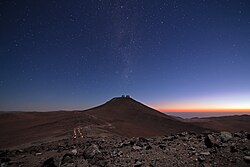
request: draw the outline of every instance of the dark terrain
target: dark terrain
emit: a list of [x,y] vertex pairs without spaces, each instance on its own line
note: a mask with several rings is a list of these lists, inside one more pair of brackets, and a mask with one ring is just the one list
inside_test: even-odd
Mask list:
[[1,166],[49,166],[53,167],[74,166],[249,166],[250,157],[250,115],[239,116],[217,117],[211,118],[182,120],[164,114],[140,103],[131,98],[121,97],[123,98],[115,98],[102,105],[88,110],[82,111],[38,112],[4,112],[0,114],[0,158]]

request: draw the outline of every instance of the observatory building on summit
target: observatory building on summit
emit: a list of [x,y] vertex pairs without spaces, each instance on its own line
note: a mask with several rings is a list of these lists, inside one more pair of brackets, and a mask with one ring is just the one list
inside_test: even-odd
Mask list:
[[120,97],[125,98],[131,98],[131,96],[129,95],[123,95]]

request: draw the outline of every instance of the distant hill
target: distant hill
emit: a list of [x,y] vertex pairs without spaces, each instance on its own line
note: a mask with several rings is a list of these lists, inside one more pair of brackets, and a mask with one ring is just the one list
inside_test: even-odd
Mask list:
[[186,121],[194,124],[201,127],[208,128],[215,131],[228,131],[232,132],[245,131],[250,132],[250,115],[232,115],[234,116],[229,116],[213,117],[201,118],[187,119]]

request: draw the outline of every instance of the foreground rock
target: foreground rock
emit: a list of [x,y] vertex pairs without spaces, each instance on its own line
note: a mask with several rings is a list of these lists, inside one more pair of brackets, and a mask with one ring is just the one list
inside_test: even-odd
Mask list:
[[82,166],[86,167],[91,166],[125,166],[146,167],[150,166],[154,167],[169,166],[185,166],[189,167],[200,166],[217,166],[221,167],[240,166],[242,167],[250,165],[250,142],[248,133],[244,132],[238,132],[233,135],[229,132],[197,134],[184,132],[179,134],[152,138],[144,138],[140,137],[136,138],[110,137],[101,138],[99,137],[90,137],[79,140],[77,142],[69,139],[65,139],[53,142],[40,144],[11,150],[0,150],[0,158],[1,166],[31,166],[54,167],[71,167]]
[[231,140],[233,136],[232,135],[230,132],[224,132],[226,131],[220,133],[221,140],[222,142],[226,142],[230,140],[230,138]]
[[58,162],[57,164],[54,158],[50,158],[48,159],[47,160],[43,162],[42,167],[55,167],[59,166]]

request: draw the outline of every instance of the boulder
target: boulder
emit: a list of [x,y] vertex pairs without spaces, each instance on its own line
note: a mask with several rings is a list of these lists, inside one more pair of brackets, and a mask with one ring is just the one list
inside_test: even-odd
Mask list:
[[93,144],[87,148],[84,152],[84,158],[87,159],[91,159],[96,155],[101,153],[101,151],[100,151],[98,146],[95,144]]
[[220,144],[220,140],[216,137],[210,134],[208,134],[205,138],[204,142],[207,147],[208,148],[212,148],[214,146],[219,146]]
[[222,142],[226,142],[230,140],[230,138],[231,140],[233,136],[232,135],[230,132],[224,132],[226,131],[220,133],[221,140]]
[[62,159],[61,162],[61,167],[74,167],[75,166],[73,156],[72,154],[65,154]]
[[43,162],[42,166],[40,167],[58,167],[56,164],[55,159],[52,157]]

